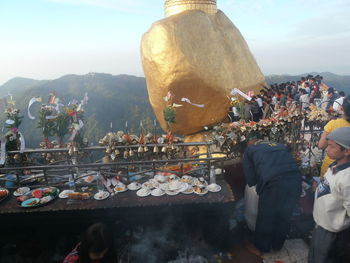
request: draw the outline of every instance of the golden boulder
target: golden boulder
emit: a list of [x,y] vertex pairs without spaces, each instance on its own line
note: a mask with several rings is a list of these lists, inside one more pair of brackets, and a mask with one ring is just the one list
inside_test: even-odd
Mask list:
[[[166,3],[166,12],[169,17],[154,23],[150,29],[142,36],[141,50],[142,62],[147,84],[150,102],[163,129],[167,130],[167,124],[162,113],[169,103],[163,99],[170,93],[173,97],[171,102],[183,106],[174,108],[176,112],[176,123],[171,123],[169,129],[174,133],[186,135],[195,133],[202,130],[206,126],[211,126],[221,121],[226,117],[230,103],[228,97],[233,89],[237,88],[244,92],[253,91],[257,92],[262,86],[266,84],[265,79],[240,32],[222,11],[216,9],[216,1],[210,0],[198,0],[198,6],[184,6],[188,1],[170,0]],[[207,13],[204,7],[206,2],[210,2]],[[173,5],[174,2],[182,2],[182,5]]]

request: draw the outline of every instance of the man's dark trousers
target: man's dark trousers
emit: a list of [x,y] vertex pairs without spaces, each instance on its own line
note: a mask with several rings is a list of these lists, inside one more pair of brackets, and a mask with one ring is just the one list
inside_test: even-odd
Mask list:
[[301,190],[301,186],[300,177],[294,176],[284,176],[282,175],[275,178],[266,184],[259,195],[258,212],[255,231],[255,238],[254,242],[256,247],[263,252],[269,252],[271,249],[276,250],[280,250],[283,246],[285,240],[290,228],[290,222],[293,211],[300,196]]

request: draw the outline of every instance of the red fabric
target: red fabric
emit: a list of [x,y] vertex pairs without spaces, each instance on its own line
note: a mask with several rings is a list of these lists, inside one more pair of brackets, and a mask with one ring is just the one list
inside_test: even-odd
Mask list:
[[[63,263],[78,263],[79,261],[79,257],[77,249],[78,248],[80,243],[66,256],[66,257]],[[92,263],[102,263],[102,261],[103,260],[100,259],[92,261]]]
[[77,252],[77,247],[75,247],[66,257],[63,263],[77,263],[79,259],[78,250]]

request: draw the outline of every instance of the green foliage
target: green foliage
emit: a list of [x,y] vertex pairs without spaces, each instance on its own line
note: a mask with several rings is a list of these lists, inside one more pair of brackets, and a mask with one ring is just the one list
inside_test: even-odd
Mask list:
[[63,140],[63,139],[69,132],[69,128],[71,121],[71,117],[64,111],[60,113],[55,120],[55,124],[53,128],[53,135],[57,136],[62,142]]
[[164,109],[163,113],[164,119],[168,124],[172,123],[176,123],[176,112],[174,108],[170,106],[168,106]]
[[55,121],[52,119],[48,119],[45,117],[53,115],[53,111],[51,106],[43,105],[42,106],[39,112],[39,119],[37,127],[38,128],[42,130],[42,135],[43,133],[44,138],[48,138],[48,137],[53,135],[55,130]]

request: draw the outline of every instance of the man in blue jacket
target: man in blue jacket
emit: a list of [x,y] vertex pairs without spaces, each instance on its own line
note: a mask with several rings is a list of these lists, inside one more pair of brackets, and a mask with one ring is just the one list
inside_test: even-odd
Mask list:
[[290,221],[293,211],[301,193],[301,174],[294,159],[288,150],[284,145],[267,141],[259,140],[255,134],[248,138],[248,146],[244,153],[243,165],[246,181],[250,187],[256,186],[256,191],[259,196],[258,211],[254,236],[254,246],[261,252],[269,252],[271,249],[276,250],[280,250],[283,246],[285,240],[290,228]]

